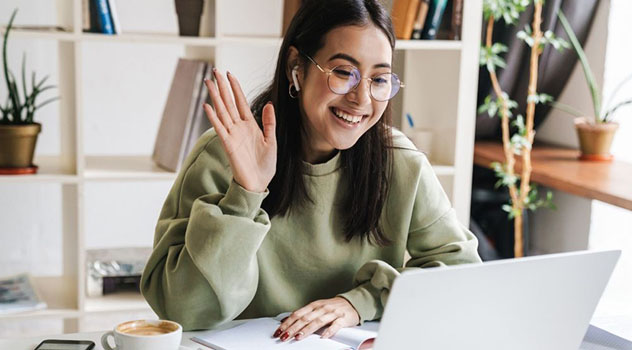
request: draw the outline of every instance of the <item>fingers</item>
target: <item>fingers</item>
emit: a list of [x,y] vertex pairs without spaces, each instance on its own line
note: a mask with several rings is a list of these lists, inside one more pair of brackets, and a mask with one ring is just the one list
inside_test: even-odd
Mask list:
[[269,103],[264,106],[262,113],[262,120],[264,136],[266,142],[276,142],[276,120],[275,116],[274,107],[270,101]]
[[[306,306],[294,312],[285,320],[282,323],[274,334],[274,337],[280,337],[281,342],[289,339],[302,340],[322,328],[333,323],[344,320],[344,312],[337,310],[335,306],[317,301]],[[345,326],[343,321],[340,325]]]
[[221,122],[213,109],[209,104],[205,103],[204,103],[203,107],[209,120],[217,133],[220,137],[220,139],[224,141],[227,139],[228,133],[222,122]]
[[228,73],[227,76],[235,98],[236,107],[239,113],[239,116],[244,120],[252,120],[253,118],[251,110],[246,98],[240,85],[240,84],[234,75]]
[[214,82],[209,80],[205,80],[206,85],[210,96],[211,96],[212,101],[215,108],[215,112],[221,122],[228,133],[234,123],[228,112],[225,107],[224,103]]
[[305,327],[314,323],[323,324],[314,330],[314,331],[334,320],[329,318],[326,314],[324,309],[319,308],[303,316],[290,325],[281,336],[281,340],[283,341],[294,338],[298,340],[310,335],[313,331],[308,333],[306,331]]
[[219,92],[219,94],[229,115],[233,122],[236,122],[240,117],[231,93],[231,89],[226,78],[215,68],[213,68],[213,71]]
[[335,335],[339,330],[345,327],[344,321],[343,318],[339,318],[335,320],[334,320],[328,328],[323,332],[321,337],[326,339],[331,337]]
[[314,333],[320,329],[324,327],[333,322],[334,323],[339,319],[340,315],[333,313],[327,313],[320,316],[315,319],[311,322],[306,325],[297,332],[296,332],[294,336],[296,340],[300,340]]

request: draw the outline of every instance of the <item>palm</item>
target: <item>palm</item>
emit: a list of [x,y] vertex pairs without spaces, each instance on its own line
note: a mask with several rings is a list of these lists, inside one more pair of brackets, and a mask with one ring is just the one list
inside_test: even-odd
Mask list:
[[264,128],[263,133],[254,119],[238,82],[234,76],[229,75],[229,79],[235,100],[233,103],[229,87],[224,77],[216,73],[217,86],[209,80],[206,83],[215,108],[215,111],[206,103],[205,109],[211,123],[222,141],[223,145],[228,157],[235,181],[247,190],[258,192],[263,192],[267,187],[275,173],[276,167],[276,156],[277,148],[275,134],[275,119],[273,107],[269,104],[265,106],[262,115]]

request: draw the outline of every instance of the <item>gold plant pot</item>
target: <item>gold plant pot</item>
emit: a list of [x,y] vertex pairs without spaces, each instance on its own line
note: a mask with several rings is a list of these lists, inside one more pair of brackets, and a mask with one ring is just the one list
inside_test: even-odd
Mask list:
[[37,137],[41,130],[41,124],[37,123],[22,125],[12,125],[0,124],[0,168],[23,168],[32,167],[32,163]]
[[614,156],[610,153],[610,149],[614,135],[619,126],[619,124],[615,122],[597,123],[592,123],[585,117],[575,118],[575,124],[579,140],[581,153],[580,158],[582,160],[605,161],[611,161]]

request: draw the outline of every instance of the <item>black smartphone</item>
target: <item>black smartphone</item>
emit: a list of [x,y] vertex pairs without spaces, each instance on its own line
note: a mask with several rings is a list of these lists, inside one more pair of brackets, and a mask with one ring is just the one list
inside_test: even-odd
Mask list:
[[91,350],[95,347],[95,343],[91,341],[87,340],[64,340],[50,339],[46,339],[39,344],[34,350]]

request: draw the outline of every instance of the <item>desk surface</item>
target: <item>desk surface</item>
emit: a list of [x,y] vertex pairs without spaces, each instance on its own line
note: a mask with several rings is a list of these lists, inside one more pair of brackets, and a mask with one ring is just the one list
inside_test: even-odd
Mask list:
[[[68,334],[12,339],[0,339],[0,349],[23,350],[33,350],[43,339],[58,339],[91,340],[95,342],[96,346],[94,350],[103,350],[100,340],[105,331],[93,332]],[[632,315],[623,315],[621,316],[592,317],[591,323],[608,330],[613,333],[632,340]],[[195,336],[196,332],[183,332],[180,350],[211,350],[208,348],[200,345],[194,342],[189,339]],[[219,328],[221,329],[229,328],[244,322],[244,320],[240,320],[230,322]],[[588,349],[593,349],[595,348],[586,346],[594,343],[585,340],[579,350]]]
[[[578,161],[579,151],[575,150],[543,145],[536,145],[532,151],[532,181],[542,185],[548,187],[586,198],[598,200],[627,209],[632,211],[632,164],[618,161],[608,162]],[[491,162],[504,162],[504,155],[500,142],[475,142],[474,164],[488,168]],[[521,163],[517,161],[517,169],[521,169]]]

